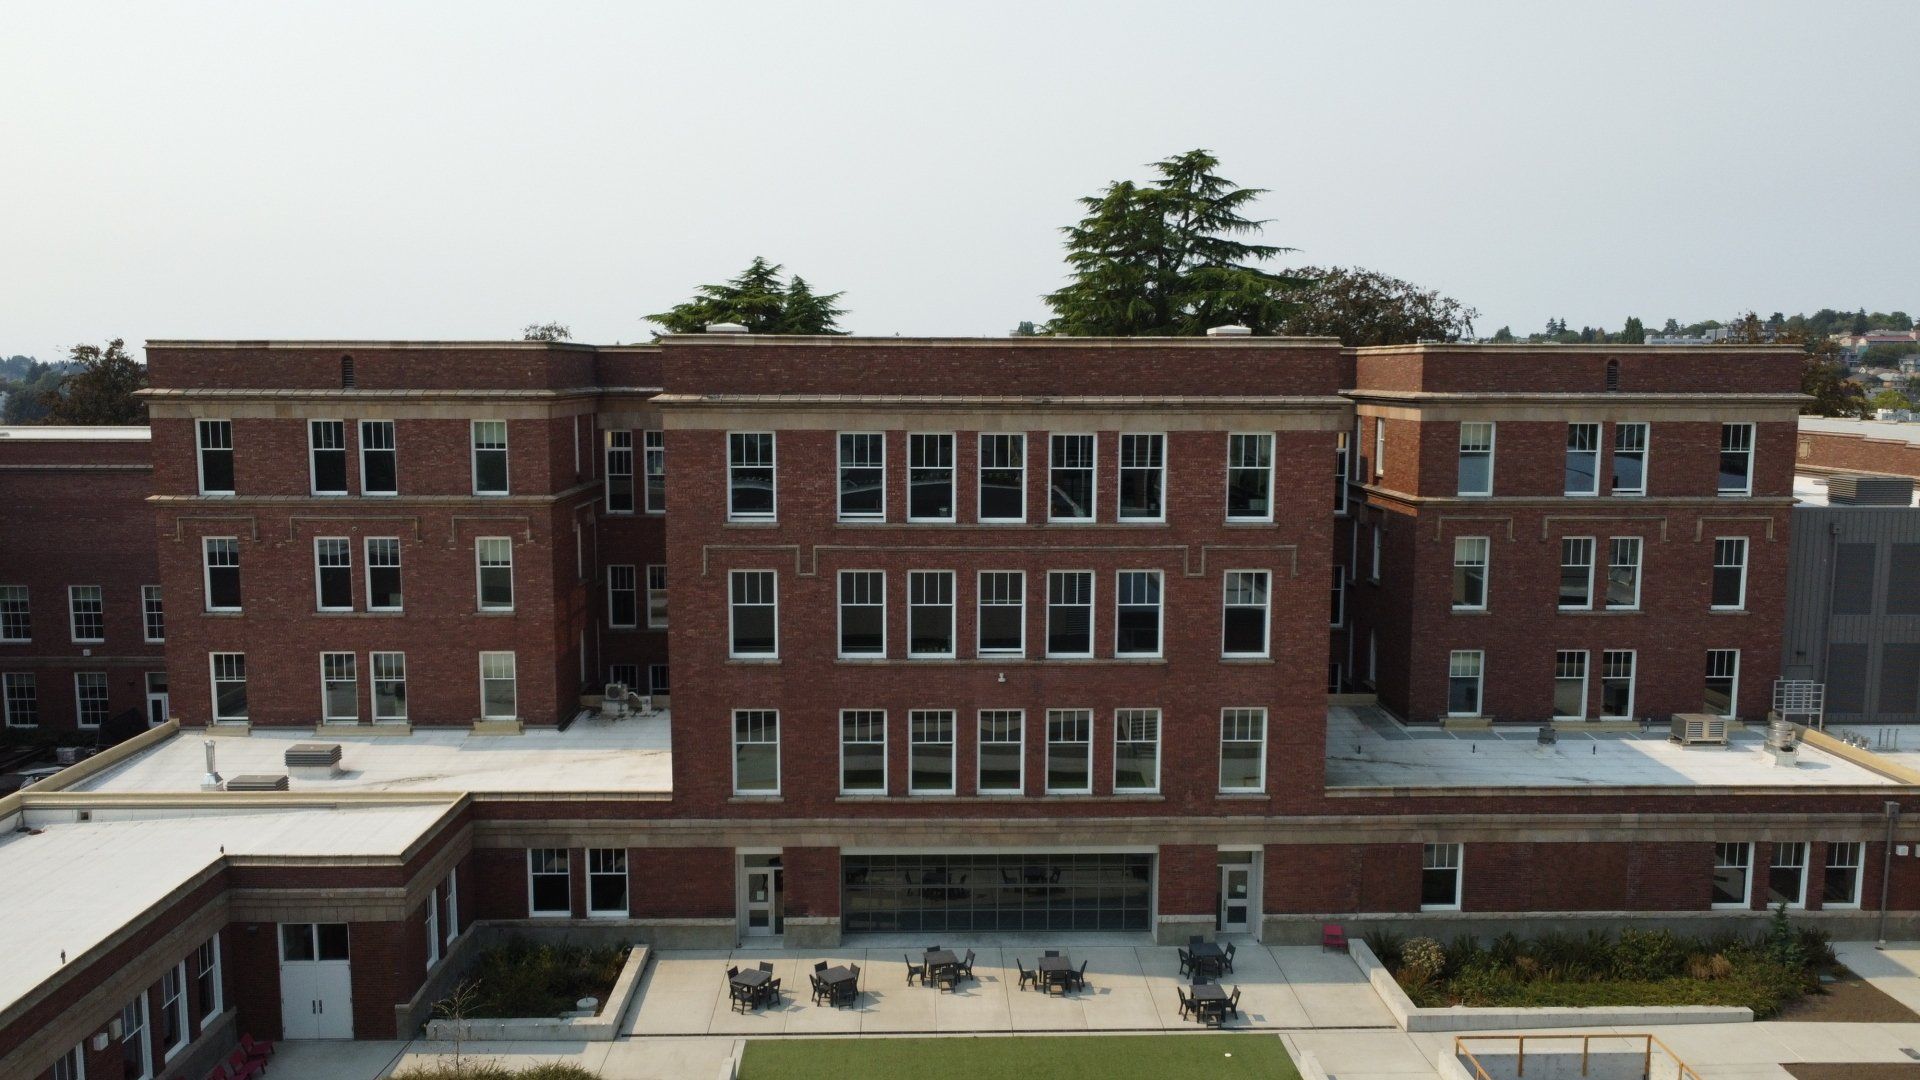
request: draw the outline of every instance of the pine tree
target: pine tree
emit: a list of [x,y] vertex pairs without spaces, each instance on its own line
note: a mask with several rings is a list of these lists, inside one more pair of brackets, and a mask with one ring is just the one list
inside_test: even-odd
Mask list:
[[1628,317],[1625,322],[1616,340],[1625,344],[1644,344],[1647,335],[1642,321],[1636,317]]
[[840,334],[836,319],[845,311],[834,304],[844,293],[816,294],[797,274],[790,283],[781,281],[782,266],[756,256],[745,270],[724,284],[698,286],[695,297],[664,312],[644,317],[671,333],[697,333],[714,323],[736,323],[745,326],[749,333]]

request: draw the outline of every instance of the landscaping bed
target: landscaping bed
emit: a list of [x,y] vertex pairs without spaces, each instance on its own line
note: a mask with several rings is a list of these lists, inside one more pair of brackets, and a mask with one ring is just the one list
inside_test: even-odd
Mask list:
[[1257,1077],[1263,1080],[1299,1080],[1299,1074],[1277,1036],[1269,1035],[1195,1034],[1154,1036],[927,1038],[807,1039],[749,1040],[739,1075],[742,1080],[845,1080],[849,1077],[911,1077],[915,1080],[979,1080],[983,1077],[1039,1076],[1052,1080],[1177,1080],[1189,1077]]
[[524,937],[514,937],[479,954],[462,981],[473,988],[472,998],[463,1011],[466,1019],[553,1017],[576,1010],[579,999],[590,997],[606,1003],[627,959],[628,949],[625,945],[594,947],[543,944]]
[[407,1068],[393,1074],[391,1080],[599,1080],[598,1074],[578,1066],[564,1063],[542,1063],[525,1066],[507,1066],[479,1059],[469,1059],[458,1063],[447,1061]]

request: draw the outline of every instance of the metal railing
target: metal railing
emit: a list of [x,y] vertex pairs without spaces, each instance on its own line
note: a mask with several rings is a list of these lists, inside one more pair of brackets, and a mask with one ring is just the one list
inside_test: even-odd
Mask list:
[[1516,1066],[1514,1076],[1525,1077],[1527,1043],[1581,1041],[1581,1076],[1588,1076],[1593,1040],[1641,1040],[1642,1080],[1650,1078],[1654,1052],[1656,1048],[1674,1063],[1676,1080],[1702,1080],[1699,1074],[1678,1057],[1671,1049],[1650,1033],[1639,1034],[1609,1033],[1510,1035],[1456,1035],[1454,1046],[1456,1058],[1462,1058],[1472,1068],[1475,1080],[1495,1080],[1464,1043],[1470,1041],[1502,1041],[1514,1044]]

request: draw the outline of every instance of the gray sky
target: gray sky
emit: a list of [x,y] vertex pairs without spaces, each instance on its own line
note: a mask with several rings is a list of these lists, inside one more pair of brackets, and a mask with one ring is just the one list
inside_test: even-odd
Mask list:
[[72,342],[120,336],[494,338],[555,318],[588,342],[645,339],[641,319],[763,254],[846,296],[846,327],[865,334],[997,334],[1047,313],[1040,297],[1062,278],[1058,227],[1077,216],[1073,198],[1196,145],[1217,152],[1230,179],[1264,188],[1269,241],[1300,248],[1296,261],[1367,265],[1439,289],[1480,308],[1482,332],[1564,316],[1573,326],[1849,305],[1920,312],[1913,271],[1920,248],[1920,62],[1920,6],[1912,3],[977,3],[287,3],[11,3],[0,20],[0,352],[56,357]]

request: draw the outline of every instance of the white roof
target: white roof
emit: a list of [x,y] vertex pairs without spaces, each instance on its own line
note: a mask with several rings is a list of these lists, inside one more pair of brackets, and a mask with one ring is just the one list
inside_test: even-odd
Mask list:
[[1798,418],[1799,430],[1824,433],[1861,436],[1871,438],[1894,440],[1920,445],[1920,422],[1906,422],[1802,416]]
[[0,427],[0,438],[24,441],[150,441],[151,429],[145,425],[130,426],[9,425]]

